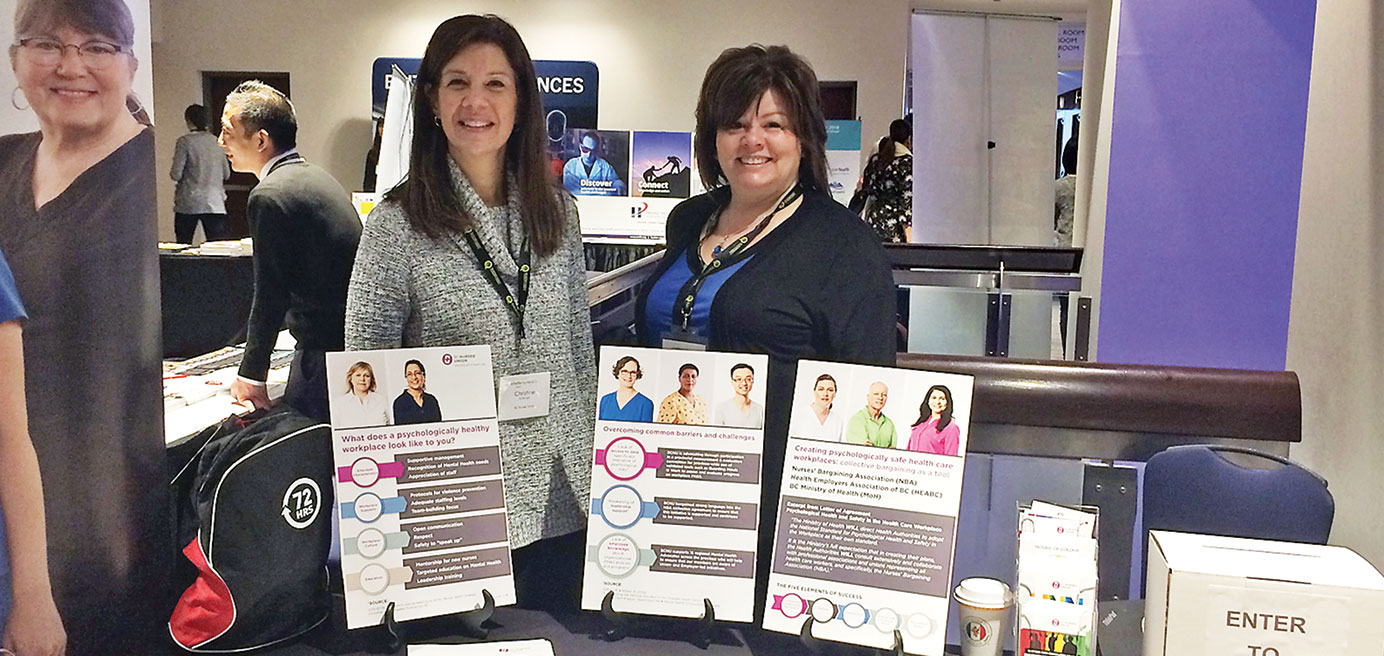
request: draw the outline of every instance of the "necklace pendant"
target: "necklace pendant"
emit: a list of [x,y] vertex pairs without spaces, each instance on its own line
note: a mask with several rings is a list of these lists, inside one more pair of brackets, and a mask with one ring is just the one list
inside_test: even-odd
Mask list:
[[719,255],[722,249],[720,245],[718,245],[713,247],[712,253],[713,257]]

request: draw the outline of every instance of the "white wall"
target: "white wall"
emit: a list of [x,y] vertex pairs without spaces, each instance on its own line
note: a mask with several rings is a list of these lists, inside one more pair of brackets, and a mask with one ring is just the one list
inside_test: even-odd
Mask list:
[[[300,122],[299,146],[306,157],[325,166],[348,189],[360,188],[365,154],[370,145],[370,64],[379,56],[420,57],[432,30],[443,20],[461,12],[495,12],[516,24],[534,58],[593,60],[600,69],[600,127],[615,129],[692,130],[695,99],[706,67],[724,48],[756,42],[787,45],[811,61],[821,80],[858,80],[858,105],[866,144],[883,134],[902,106],[904,60],[907,43],[909,6],[906,0],[875,0],[848,4],[833,0],[651,2],[636,0],[482,0],[461,4],[439,0],[354,0],[199,2],[184,0],[155,0],[154,82],[159,94],[157,155],[161,170],[170,159],[175,138],[184,128],[181,114],[185,105],[201,101],[201,71],[288,71]],[[171,181],[160,179],[160,234],[171,238]]]
[[1291,448],[1291,456],[1327,477],[1337,505],[1331,542],[1353,548],[1379,567],[1384,568],[1384,523],[1379,522],[1380,473],[1384,466],[1384,313],[1384,227],[1379,214],[1384,210],[1384,46],[1384,11],[1375,0],[1318,0],[1288,347],[1287,368],[1299,373],[1303,398],[1303,442]]

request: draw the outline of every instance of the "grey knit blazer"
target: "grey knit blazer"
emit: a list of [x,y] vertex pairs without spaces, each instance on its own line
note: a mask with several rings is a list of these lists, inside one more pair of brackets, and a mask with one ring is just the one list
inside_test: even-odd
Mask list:
[[[370,213],[361,238],[348,293],[346,319],[346,348],[352,350],[489,344],[497,382],[504,375],[551,371],[551,408],[549,416],[499,423],[511,547],[584,529],[590,501],[590,476],[595,406],[595,363],[585,282],[585,264],[575,204],[566,199],[567,223],[562,246],[549,257],[534,257],[530,290],[524,319],[526,336],[520,341],[512,315],[479,270],[479,263],[460,235],[435,240],[413,229],[398,204],[385,200]],[[517,264],[511,253],[519,253],[524,234],[517,199],[511,194],[505,207],[487,208],[449,157],[455,190],[509,289],[518,291]],[[493,387],[482,392],[495,395]]]

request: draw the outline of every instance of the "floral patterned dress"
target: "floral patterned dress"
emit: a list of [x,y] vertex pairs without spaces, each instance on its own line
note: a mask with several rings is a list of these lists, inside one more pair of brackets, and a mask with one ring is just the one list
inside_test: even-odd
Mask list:
[[870,196],[864,220],[872,227],[883,242],[894,243],[908,242],[904,229],[911,225],[912,183],[913,156],[906,153],[895,156],[885,167],[876,166],[877,155],[872,157],[866,169],[862,190]]

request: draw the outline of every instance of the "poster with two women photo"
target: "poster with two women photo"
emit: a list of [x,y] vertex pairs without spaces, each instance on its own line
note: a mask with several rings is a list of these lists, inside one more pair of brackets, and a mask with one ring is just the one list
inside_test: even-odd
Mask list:
[[908,653],[941,654],[945,643],[952,561],[972,403],[973,377],[904,369],[803,360],[798,365],[773,552],[764,627],[770,630],[797,634],[809,617],[815,621],[812,631],[819,638],[882,648],[892,647],[897,629]]

